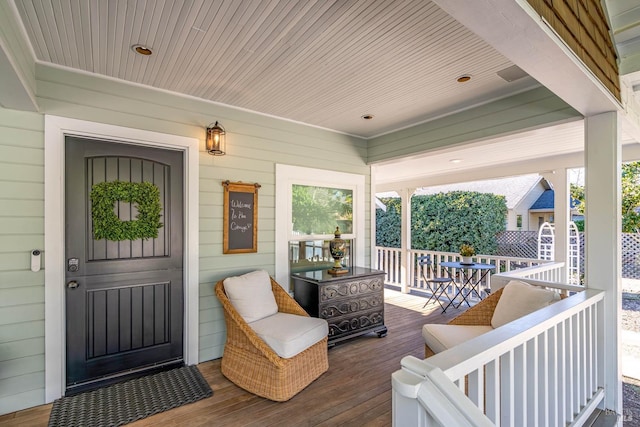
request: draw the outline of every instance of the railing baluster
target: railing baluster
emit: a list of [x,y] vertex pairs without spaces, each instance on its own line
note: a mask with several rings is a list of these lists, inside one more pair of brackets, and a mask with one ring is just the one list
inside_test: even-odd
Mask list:
[[551,426],[556,425],[558,416],[559,404],[557,397],[559,392],[558,387],[558,363],[559,357],[557,335],[558,326],[556,325],[548,331],[547,345],[548,345],[548,357],[550,361],[548,368],[548,388],[549,416],[546,423]]
[[501,423],[507,426],[515,426],[514,419],[514,373],[513,350],[510,350],[499,357],[500,362],[500,399],[501,403],[500,414]]
[[549,357],[551,353],[549,349],[548,342],[549,338],[548,331],[545,331],[536,337],[537,347],[537,364],[538,366],[536,383],[538,395],[538,402],[537,421],[531,426],[536,426],[537,425],[541,427],[549,426],[549,368]]
[[538,346],[538,338],[536,337],[525,343],[526,385],[525,405],[527,408],[526,425],[531,426],[538,426],[538,408],[540,404],[540,397],[539,392],[541,376],[539,375]]
[[586,389],[588,393],[587,396],[591,395],[595,392],[596,376],[594,372],[595,368],[594,357],[595,359],[595,342],[594,338],[596,331],[594,326],[595,312],[595,306],[590,306],[586,311],[586,356],[585,365],[587,372],[586,379],[587,385]]
[[527,414],[527,407],[534,402],[529,402],[527,398],[527,363],[525,360],[525,352],[526,342],[514,349],[513,354],[513,391],[514,407],[512,418],[515,421],[513,425],[522,426],[526,426]]
[[584,367],[584,312],[575,315],[575,323],[574,340],[576,343],[576,375],[577,379],[575,399],[574,407],[577,413],[583,407],[586,402],[584,395],[585,390],[584,383],[586,373]]
[[500,426],[500,403],[499,374],[498,363],[495,359],[486,364],[484,368],[485,380],[485,414],[496,426]]
[[566,425],[566,414],[565,410],[566,406],[566,395],[567,391],[566,374],[566,367],[565,363],[566,359],[566,347],[564,321],[556,326],[557,342],[558,347],[557,350],[557,354],[558,358],[556,362],[557,366],[557,391],[558,393],[556,397],[558,402],[557,421],[557,425],[562,426]]

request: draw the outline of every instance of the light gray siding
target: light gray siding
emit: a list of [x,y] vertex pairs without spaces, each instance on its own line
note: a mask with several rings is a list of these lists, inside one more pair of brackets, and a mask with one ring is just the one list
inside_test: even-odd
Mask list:
[[[367,145],[364,140],[190,98],[84,74],[73,74],[65,70],[37,65],[38,103],[42,113],[197,138],[200,142],[200,248],[200,344],[199,357],[201,361],[221,357],[225,336],[225,327],[220,305],[213,293],[213,284],[226,276],[261,268],[275,273],[275,164],[279,163],[361,174],[366,177],[366,186],[370,189],[370,168],[365,164]],[[0,246],[0,414],[44,403],[44,274],[30,272],[29,250],[44,247],[43,115],[2,109],[0,115]],[[260,183],[259,198],[258,253],[222,255],[222,209],[224,180]],[[217,119],[227,130],[227,156],[213,158],[204,151],[204,128]],[[370,209],[364,211],[366,227],[365,248],[370,246]],[[371,197],[367,191],[365,204],[369,206]],[[366,264],[370,264],[370,253],[366,251]]]
[[538,88],[483,105],[386,135],[369,140],[368,163],[374,163],[423,153],[440,148],[506,134],[582,117],[580,114],[546,88]]
[[44,398],[44,271],[30,272],[30,250],[44,248],[44,178],[43,119],[40,114],[21,112],[0,108],[0,414],[41,404]]

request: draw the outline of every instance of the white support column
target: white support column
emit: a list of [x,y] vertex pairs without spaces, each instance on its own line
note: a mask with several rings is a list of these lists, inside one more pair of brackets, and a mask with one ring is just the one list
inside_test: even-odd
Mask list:
[[622,387],[620,343],[621,303],[621,245],[620,241],[621,225],[621,150],[619,117],[617,112],[609,112],[585,118],[585,198],[586,202],[585,221],[585,286],[606,291],[604,312],[597,342],[603,351],[604,359],[604,371],[601,378],[605,391],[604,408],[622,414]]
[[[543,173],[543,176],[553,185],[554,193],[554,262],[568,262],[569,233],[568,221],[570,220],[569,187],[568,177],[566,168],[561,168],[550,173]],[[563,272],[564,283],[568,282],[568,268],[565,268]]]
[[415,190],[413,189],[406,188],[399,191],[398,192],[401,198],[401,204],[402,208],[401,217],[401,293],[409,293],[410,275],[411,277],[408,260],[409,256],[409,251],[411,248],[411,198]]

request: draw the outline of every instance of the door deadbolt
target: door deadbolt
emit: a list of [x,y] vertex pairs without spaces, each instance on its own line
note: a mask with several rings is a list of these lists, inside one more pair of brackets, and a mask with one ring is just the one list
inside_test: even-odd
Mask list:
[[68,264],[67,268],[69,272],[77,272],[79,269],[79,259],[77,258],[69,258],[68,260]]
[[70,289],[74,289],[79,287],[79,283],[76,281],[70,281],[67,283],[67,287]]

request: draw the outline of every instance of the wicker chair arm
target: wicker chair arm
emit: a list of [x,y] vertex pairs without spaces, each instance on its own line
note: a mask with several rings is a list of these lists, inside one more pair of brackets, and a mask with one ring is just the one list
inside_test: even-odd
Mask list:
[[277,303],[279,312],[292,314],[309,317],[308,313],[272,278],[271,279],[272,290]]
[[490,326],[492,317],[503,290],[503,288],[501,288],[477,304],[467,310],[449,322],[448,324],[455,325],[479,325]]
[[222,279],[215,286],[215,293],[221,303],[226,314],[225,318],[227,326],[227,341],[233,341],[233,345],[246,346],[251,346],[261,353],[275,365],[280,366],[286,363],[286,359],[282,358],[269,347],[253,330],[232,305],[225,292]]

